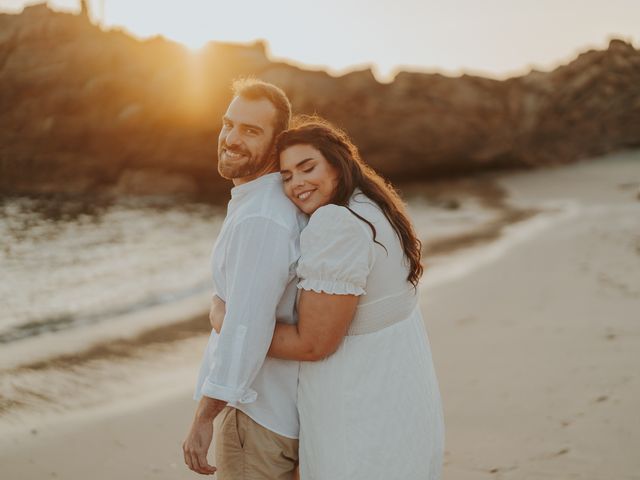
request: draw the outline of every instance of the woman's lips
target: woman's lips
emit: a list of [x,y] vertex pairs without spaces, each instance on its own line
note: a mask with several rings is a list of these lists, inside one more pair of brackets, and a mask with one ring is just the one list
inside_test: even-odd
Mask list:
[[307,190],[296,195],[297,198],[302,201],[306,201],[311,195],[315,190]]

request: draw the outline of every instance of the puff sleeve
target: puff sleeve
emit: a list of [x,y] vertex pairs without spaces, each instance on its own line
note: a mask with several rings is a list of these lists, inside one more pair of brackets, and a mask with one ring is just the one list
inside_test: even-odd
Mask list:
[[367,279],[375,258],[375,252],[372,233],[370,227],[345,207],[334,205],[326,205],[316,210],[311,217],[307,226],[301,233],[300,242],[301,255],[297,268],[297,274],[299,278],[298,288],[323,293],[343,295],[365,295]]

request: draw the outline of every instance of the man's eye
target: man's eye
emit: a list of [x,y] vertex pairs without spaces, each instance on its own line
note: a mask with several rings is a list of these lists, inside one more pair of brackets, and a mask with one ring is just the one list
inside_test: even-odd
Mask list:
[[250,135],[255,135],[259,132],[255,129],[254,129],[248,128],[250,129],[246,129],[246,133]]
[[283,176],[282,179],[283,183],[286,183],[291,180],[291,176],[286,176],[288,177]]

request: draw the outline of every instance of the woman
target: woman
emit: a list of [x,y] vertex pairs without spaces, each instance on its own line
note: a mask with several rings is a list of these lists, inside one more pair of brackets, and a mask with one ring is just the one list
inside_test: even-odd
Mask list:
[[357,149],[343,132],[322,120],[311,119],[281,134],[276,144],[285,193],[303,211],[312,216],[301,236],[301,256],[297,270],[299,278],[298,325],[277,324],[269,353],[273,357],[302,361],[299,375],[298,404],[300,419],[300,471],[302,479],[439,479],[441,471],[444,435],[440,397],[426,333],[418,304],[417,286],[421,275],[420,244],[397,193],[360,159]]

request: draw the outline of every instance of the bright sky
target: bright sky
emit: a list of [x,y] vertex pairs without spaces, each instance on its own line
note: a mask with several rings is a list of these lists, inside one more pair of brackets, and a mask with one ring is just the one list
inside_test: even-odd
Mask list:
[[[101,4],[104,3],[103,25],[121,26],[140,37],[160,34],[195,48],[211,40],[242,42],[267,39],[272,57],[295,61],[307,66],[328,68],[334,74],[364,65],[372,66],[378,78],[387,79],[398,69],[440,71],[448,74],[473,73],[501,78],[525,72],[530,68],[548,69],[572,59],[575,54],[588,48],[604,48],[612,36],[620,37],[640,48],[640,0],[235,0],[89,0],[95,18],[101,18]],[[32,0],[0,0],[0,10],[16,12]],[[48,0],[51,6],[60,10],[78,10],[80,0]]]

